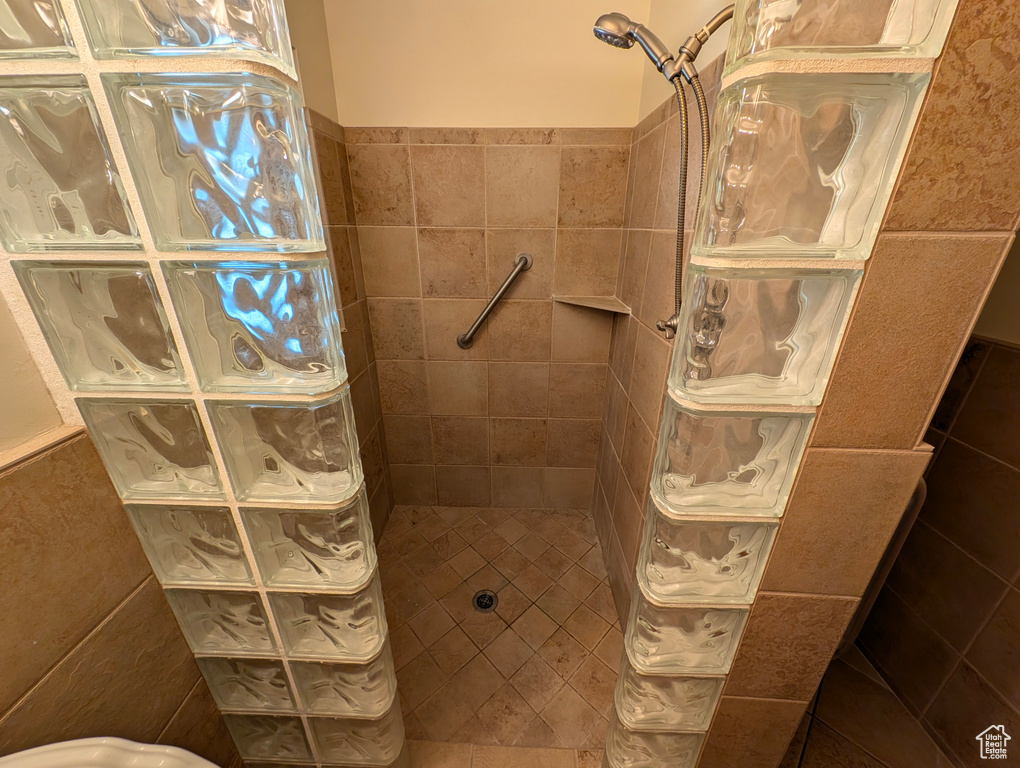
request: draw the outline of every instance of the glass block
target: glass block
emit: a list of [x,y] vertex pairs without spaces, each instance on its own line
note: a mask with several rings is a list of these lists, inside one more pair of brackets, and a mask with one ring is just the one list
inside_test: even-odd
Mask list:
[[202,389],[213,392],[296,392],[307,394],[333,390],[347,379],[340,337],[339,319],[328,263],[321,261],[268,264],[233,262],[209,263],[173,263],[165,267],[171,292]]
[[163,584],[213,584],[226,582],[252,584],[253,580],[241,543],[240,538],[229,509],[222,507],[192,507],[172,505],[148,505],[128,504],[126,509],[156,575]]
[[605,763],[612,768],[684,768],[695,768],[704,739],[704,733],[673,733],[630,730],[621,722],[614,710],[609,725],[606,742]]
[[348,385],[339,394],[317,403],[275,403],[216,402],[210,403],[213,425],[224,451],[228,471],[238,499],[245,501],[279,501],[296,500],[319,504],[349,499],[357,490],[363,478]]
[[257,75],[108,74],[103,79],[153,236],[160,250],[296,251],[311,252],[324,250],[317,191],[300,93],[281,82]]
[[76,391],[187,390],[177,350],[148,266],[140,264],[45,262],[14,261],[13,266],[56,361],[70,389]]
[[147,0],[78,0],[83,23],[93,52],[99,59],[126,59],[156,56],[195,56],[245,59],[274,66],[292,78],[297,79],[283,0],[247,0],[241,3],[224,0],[173,0],[169,2],[152,3]]
[[0,6],[0,59],[25,58],[78,58],[62,11],[57,0],[5,0]]
[[288,761],[311,759],[311,754],[301,719],[297,717],[285,717],[262,715],[242,715],[226,714],[223,718],[243,759],[263,759]]
[[321,760],[325,763],[352,765],[387,766],[399,757],[404,743],[404,727],[398,703],[394,702],[392,706],[384,716],[372,719],[311,717],[308,722]]
[[26,252],[97,249],[140,249],[140,239],[92,99],[83,75],[34,77],[0,77],[0,174],[6,183],[0,184],[0,236],[7,251]]
[[776,270],[768,271],[715,269],[692,264],[685,279],[683,304],[669,384],[678,397],[709,403],[777,403],[799,405],[820,404],[850,309],[862,275],[861,271]]
[[631,656],[631,661],[641,672],[653,674],[680,674],[689,673],[707,675],[726,674],[729,670],[748,615],[748,607],[683,606],[659,603],[643,591],[640,582],[635,586],[625,638],[626,647]]
[[387,643],[372,661],[354,664],[326,663],[292,661],[290,665],[297,688],[307,711],[312,714],[366,717],[383,716],[394,700],[397,684],[391,651]]
[[190,402],[123,400],[106,400],[79,398],[76,402],[89,431],[121,496],[126,499],[223,498],[222,490],[207,438],[194,404]]
[[644,730],[677,732],[688,731],[707,731],[719,701],[726,677],[710,677],[649,675],[638,672],[630,662],[628,653],[624,651],[615,693],[616,712],[624,726],[631,730]]
[[204,657],[196,659],[213,696],[221,710],[294,711],[295,707],[282,660],[239,659]]
[[650,500],[645,518],[643,546],[639,550],[637,572],[647,592],[662,603],[712,602],[717,603],[749,603],[753,600],[762,576],[778,527],[778,522],[762,520],[724,520],[676,518],[661,510]]
[[185,636],[196,653],[228,655],[259,655],[274,651],[275,645],[268,630],[267,621],[258,595],[253,592],[233,592],[202,590],[166,589],[165,593]]
[[269,593],[269,601],[281,633],[286,651],[294,656],[356,662],[367,661],[378,654],[386,638],[387,625],[383,610],[383,599],[378,577],[374,577],[365,589],[351,594],[337,595],[289,593]]
[[865,259],[870,255],[930,74],[772,74],[740,80],[723,90],[718,101],[706,192],[700,210],[692,250],[693,255]]
[[957,4],[956,0],[803,0],[795,3],[784,0],[741,0],[736,5],[726,58],[727,74],[746,64],[776,59],[819,58],[908,57],[937,57],[941,51]]
[[371,576],[376,560],[366,491],[363,485],[360,492],[351,503],[334,510],[244,509],[242,513],[264,583],[268,586],[289,586],[302,588],[351,589],[359,587]]
[[674,514],[747,514],[779,517],[783,513],[814,418],[812,414],[735,412],[697,410],[692,406],[679,404],[667,395],[650,489],[660,506]]

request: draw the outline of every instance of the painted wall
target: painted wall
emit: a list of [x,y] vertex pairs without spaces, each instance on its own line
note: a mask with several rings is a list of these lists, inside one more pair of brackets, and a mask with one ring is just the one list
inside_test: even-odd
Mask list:
[[285,7],[302,90],[307,106],[332,120],[337,121],[337,107],[325,13],[323,0],[285,0]]
[[4,403],[0,411],[0,452],[14,448],[29,440],[61,425],[61,419],[39,372],[23,340],[19,329],[4,299],[0,295],[0,360],[4,361],[0,369],[0,403]]
[[642,53],[617,50],[594,39],[591,25],[601,13],[617,10],[639,20],[648,17],[649,0],[574,0],[564,3],[523,0],[510,4],[486,0],[438,0],[428,3],[412,3],[405,0],[377,0],[371,3],[348,0],[328,0],[326,10],[340,123],[346,126],[479,127],[630,127],[637,122],[642,67],[651,66]]
[[1020,296],[1020,240],[1016,240],[1000,272],[974,329],[974,333],[978,335],[1020,345],[1020,313],[1016,312],[1017,301]]
[[[540,0],[521,0],[511,6],[487,0],[438,0],[428,3],[386,0],[370,3],[328,0],[325,8],[340,124],[356,126],[477,127],[631,127],[674,92],[668,82],[658,73],[640,50],[622,51],[597,42],[591,32],[593,21],[603,13],[616,10],[648,25],[674,50],[724,4],[718,0],[581,0],[568,3],[545,3]],[[716,40],[710,42],[699,61],[708,62],[724,51],[727,26]],[[288,0],[288,9],[314,5],[317,0]],[[306,63],[302,76],[309,78]]]
[[[692,34],[698,30],[728,3],[724,0],[651,0],[649,11],[645,25],[659,36],[671,50],[676,50]],[[646,60],[642,72],[641,94],[638,119],[643,118],[665,100],[675,94],[674,87]],[[725,51],[727,38],[732,26],[726,23],[707,43],[696,60],[696,64],[701,70]],[[696,107],[690,93],[688,99],[692,121],[696,121]]]

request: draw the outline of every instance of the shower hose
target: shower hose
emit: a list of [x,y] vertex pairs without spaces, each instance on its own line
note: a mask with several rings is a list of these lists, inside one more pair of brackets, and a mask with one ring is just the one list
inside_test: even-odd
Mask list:
[[[669,320],[660,322],[657,327],[670,337],[670,332],[675,333],[678,328],[682,299],[685,243],[686,192],[688,169],[689,141],[689,117],[686,97],[679,72],[671,81],[675,88],[679,111],[680,131],[680,161],[678,189],[677,235],[676,240],[674,314]],[[706,183],[707,161],[710,144],[710,128],[706,96],[698,74],[690,62],[685,64],[684,75],[688,80],[694,93],[697,106],[701,131],[701,171],[695,210],[695,217],[700,207],[701,199]]]

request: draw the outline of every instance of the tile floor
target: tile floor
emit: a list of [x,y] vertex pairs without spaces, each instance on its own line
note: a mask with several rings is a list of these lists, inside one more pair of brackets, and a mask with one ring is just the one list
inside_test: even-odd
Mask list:
[[[480,749],[486,746],[539,747],[567,752],[549,759],[593,760],[600,765],[622,645],[622,635],[592,519],[587,511],[412,506],[395,508],[377,548],[407,738],[431,742],[456,742],[473,745],[473,766],[501,766],[505,751]],[[473,609],[472,598],[482,588],[498,593],[496,611],[482,614]]]
[[954,764],[939,748],[856,647],[852,647],[831,663],[824,677],[815,700],[806,715],[780,768],[956,768]]
[[471,745],[464,743],[409,741],[411,768],[603,768],[602,750],[579,750]]

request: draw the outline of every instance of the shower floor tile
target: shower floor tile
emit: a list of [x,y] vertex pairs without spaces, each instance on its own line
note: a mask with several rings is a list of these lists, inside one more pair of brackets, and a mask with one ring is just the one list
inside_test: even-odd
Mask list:
[[[484,508],[397,506],[377,547],[402,707],[409,739],[503,747],[602,750],[622,646],[622,635],[592,519],[587,511]],[[481,589],[497,594],[497,606],[490,612],[476,611],[473,598]]]

